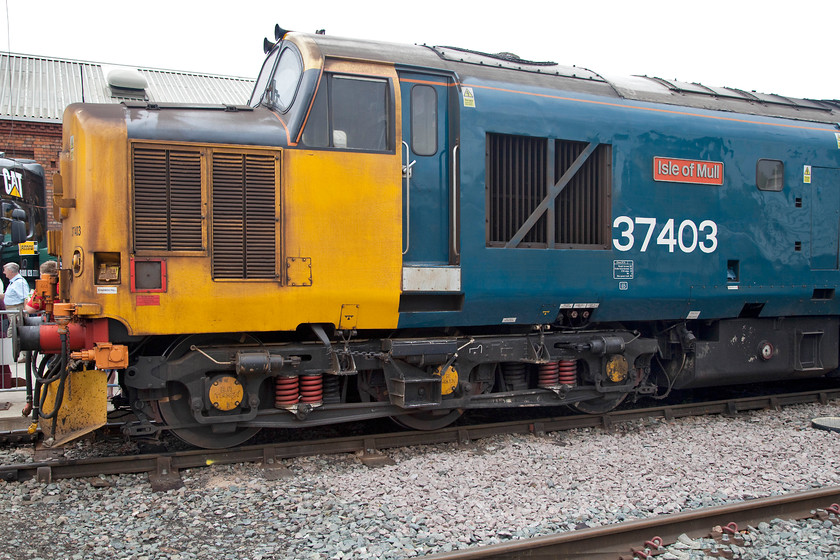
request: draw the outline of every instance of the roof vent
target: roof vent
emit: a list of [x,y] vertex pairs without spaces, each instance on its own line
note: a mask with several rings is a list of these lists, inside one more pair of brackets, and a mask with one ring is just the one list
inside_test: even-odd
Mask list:
[[117,67],[109,69],[103,68],[110,93],[111,98],[117,100],[126,100],[149,101],[145,90],[148,86],[148,82],[145,76],[135,69]]
[[140,90],[144,90],[148,87],[148,83],[145,77],[136,69],[117,68],[107,72],[107,84],[113,88]]

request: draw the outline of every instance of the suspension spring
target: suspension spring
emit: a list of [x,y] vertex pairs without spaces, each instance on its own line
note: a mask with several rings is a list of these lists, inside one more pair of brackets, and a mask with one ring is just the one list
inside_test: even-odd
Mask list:
[[517,362],[506,362],[502,364],[502,372],[507,391],[523,390],[528,388],[527,379],[527,368],[526,364]]
[[562,360],[558,361],[559,371],[558,379],[560,384],[573,386],[576,385],[577,377],[577,360]]
[[318,374],[316,375],[310,375],[300,376],[300,403],[320,403],[323,399],[323,385],[322,374]]
[[323,404],[336,404],[341,402],[340,383],[338,375],[325,375],[323,377]]
[[275,381],[275,408],[281,408],[297,404],[299,396],[299,384],[298,377],[288,377],[278,376]]
[[539,365],[539,371],[538,386],[542,388],[555,386],[559,384],[559,376],[560,366],[559,362],[551,362]]

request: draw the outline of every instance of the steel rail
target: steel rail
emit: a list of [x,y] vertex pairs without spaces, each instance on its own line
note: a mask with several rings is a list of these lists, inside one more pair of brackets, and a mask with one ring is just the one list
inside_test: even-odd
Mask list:
[[153,487],[166,488],[175,485],[179,470],[221,464],[260,462],[267,468],[272,468],[282,459],[323,454],[360,453],[360,459],[374,463],[383,456],[377,452],[386,449],[430,444],[451,443],[465,444],[472,441],[496,435],[529,434],[541,435],[547,432],[592,427],[610,428],[614,425],[639,419],[660,418],[668,420],[682,417],[715,414],[736,414],[743,411],[766,409],[778,409],[782,406],[812,402],[828,403],[832,399],[840,399],[840,390],[823,390],[657,407],[643,409],[615,411],[600,415],[577,415],[451,427],[434,431],[408,431],[344,437],[308,441],[272,443],[217,450],[200,450],[67,460],[63,459],[0,466],[0,479],[8,481],[21,481],[36,477],[46,482],[54,479],[148,472]]
[[732,522],[742,528],[775,518],[798,519],[810,517],[814,510],[827,508],[840,500],[840,487],[835,486],[818,489],[744,501],[738,503],[659,516],[607,526],[591,528],[439,554],[424,556],[425,560],[527,559],[531,560],[540,559],[550,560],[567,559],[607,560],[644,558],[644,555],[634,555],[634,551],[643,551],[647,544],[659,536],[665,546],[674,543],[678,536],[684,533],[693,538],[708,536],[714,526],[725,526]]

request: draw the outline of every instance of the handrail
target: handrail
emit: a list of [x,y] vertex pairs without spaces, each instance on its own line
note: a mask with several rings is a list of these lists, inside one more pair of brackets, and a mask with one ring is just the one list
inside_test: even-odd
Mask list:
[[458,245],[459,238],[457,234],[458,230],[458,211],[457,213],[458,205],[458,163],[457,154],[459,149],[459,145],[457,145],[453,148],[452,155],[452,162],[451,166],[452,170],[452,182],[451,186],[452,194],[452,242],[453,254],[456,256],[460,256]]
[[404,146],[406,155],[405,159],[406,165],[403,165],[402,170],[406,185],[406,199],[405,209],[406,223],[406,230],[405,235],[406,243],[402,254],[406,255],[410,246],[410,185],[411,169],[417,161],[415,160],[409,163],[408,162],[410,155],[410,150],[406,140],[401,143]]

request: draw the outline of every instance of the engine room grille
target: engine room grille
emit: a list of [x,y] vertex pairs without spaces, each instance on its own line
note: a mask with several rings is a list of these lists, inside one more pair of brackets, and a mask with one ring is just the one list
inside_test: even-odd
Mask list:
[[[601,144],[574,175],[556,199],[555,213],[556,217],[556,243],[573,248],[609,248],[611,236],[611,190],[612,162],[611,145]],[[586,148],[588,144],[581,142],[557,141],[555,152],[555,177],[560,178],[573,164]]]
[[486,245],[493,247],[524,247],[582,249],[609,249],[611,234],[611,197],[612,157],[610,145],[489,133],[486,139],[486,202],[487,214]]
[[[505,245],[516,233],[546,195],[547,182],[546,149],[548,141],[543,138],[489,134],[487,138],[487,181],[488,201],[487,208],[490,218],[488,222],[488,245]],[[520,246],[545,246],[547,239],[544,215],[535,227],[530,230],[522,241]]]
[[133,151],[134,235],[135,249],[139,251],[203,251],[201,181],[201,154],[197,151],[135,147]]
[[277,220],[275,156],[271,155],[214,152],[212,167],[212,265],[213,277],[219,279],[272,279],[276,277],[276,236]]

